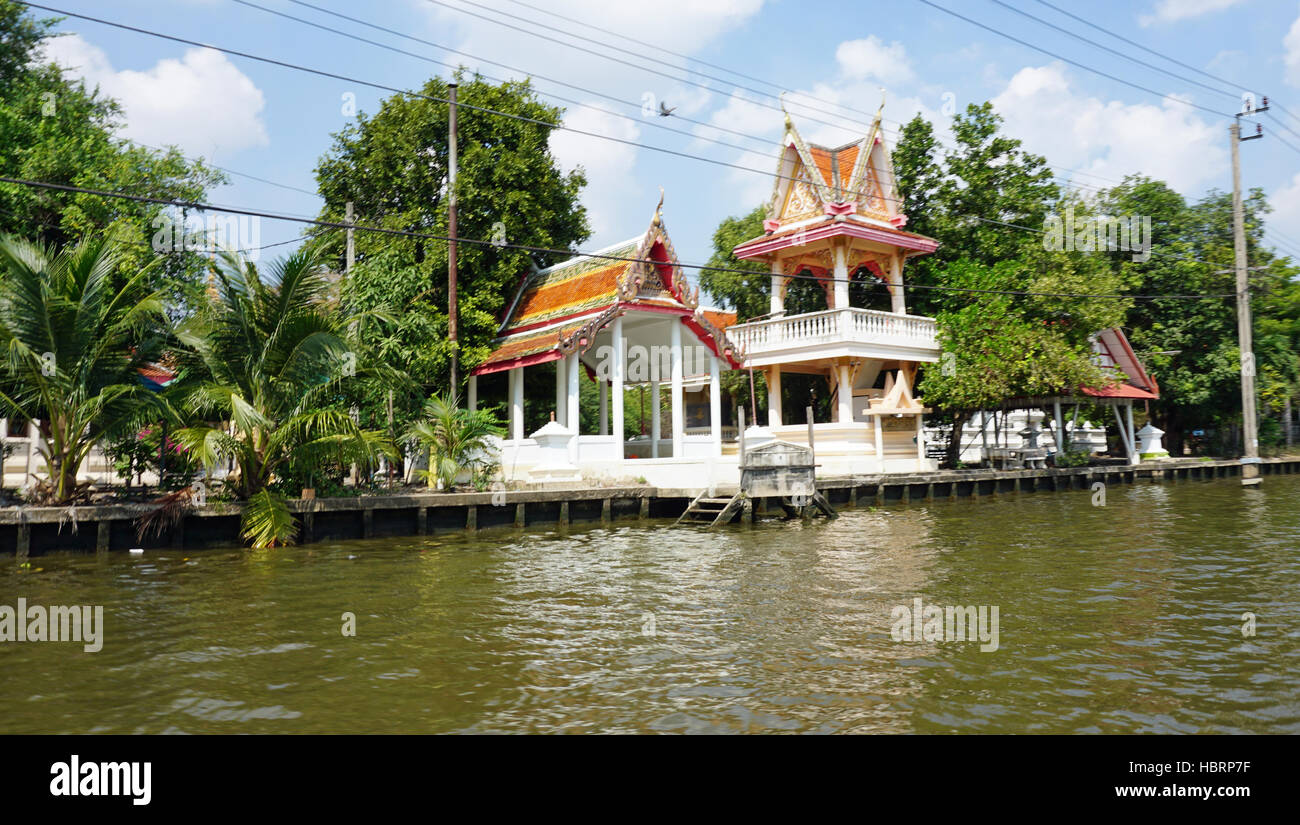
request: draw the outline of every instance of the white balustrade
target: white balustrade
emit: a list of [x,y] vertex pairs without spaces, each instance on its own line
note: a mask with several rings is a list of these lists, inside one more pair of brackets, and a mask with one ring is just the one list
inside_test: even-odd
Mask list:
[[903,315],[859,308],[829,310],[783,317],[731,326],[727,331],[728,336],[748,356],[811,344],[845,341],[871,343],[894,343],[902,345],[937,348],[937,327],[934,318]]

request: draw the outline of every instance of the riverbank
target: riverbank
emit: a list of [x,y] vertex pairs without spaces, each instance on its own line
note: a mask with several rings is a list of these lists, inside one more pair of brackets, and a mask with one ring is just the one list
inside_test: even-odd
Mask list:
[[[290,502],[300,525],[300,543],[502,529],[566,526],[570,524],[677,518],[700,490],[636,485],[629,486],[458,493],[421,493],[330,498]],[[1241,464],[1236,460],[1179,459],[1141,464],[1017,470],[965,470],[922,473],[818,478],[818,487],[835,507],[882,506],[940,499],[965,499],[1091,488],[1096,481],[1111,484],[1199,480],[1240,476]],[[132,549],[197,549],[240,545],[239,526],[242,503],[217,502],[191,508],[173,527],[156,536],[138,536],[137,519],[154,508],[147,504],[115,504],[69,507],[13,507],[0,509],[0,554],[24,558],[58,552],[104,553]],[[1300,457],[1261,459],[1263,476],[1300,473]],[[782,513],[776,502],[758,498],[752,511],[754,519]],[[730,495],[734,490],[718,489],[718,495]]]

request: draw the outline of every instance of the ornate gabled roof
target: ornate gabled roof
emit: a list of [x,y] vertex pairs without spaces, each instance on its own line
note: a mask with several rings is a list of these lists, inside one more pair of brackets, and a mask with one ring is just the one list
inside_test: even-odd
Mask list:
[[1118,328],[1108,328],[1097,333],[1092,340],[1095,364],[1117,379],[1118,383],[1109,387],[1096,388],[1082,387],[1082,392],[1089,396],[1107,398],[1124,398],[1154,400],[1159,398],[1159,388],[1156,382],[1145,370],[1122,330]]
[[[883,100],[871,127],[862,138],[837,147],[829,147],[805,141],[787,113],[785,122],[786,132],[778,162],[778,175],[768,207],[767,220],[784,224],[813,217],[834,205],[841,205],[834,214],[856,214],[899,225],[900,210],[892,162],[882,138],[881,123]],[[848,213],[843,204],[853,204],[857,209]]]
[[523,277],[493,343],[493,353],[472,372],[482,374],[554,360],[593,345],[596,334],[625,310],[638,308],[680,314],[688,327],[717,354],[740,366],[723,331],[728,314],[699,308],[699,290],[686,281],[657,207],[650,226],[644,234],[591,254],[581,255]]

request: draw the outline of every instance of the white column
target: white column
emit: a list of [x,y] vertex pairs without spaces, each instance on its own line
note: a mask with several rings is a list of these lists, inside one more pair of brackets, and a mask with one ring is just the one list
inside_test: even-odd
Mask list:
[[1063,420],[1059,396],[1053,399],[1055,440],[1058,453],[1064,453],[1064,437]]
[[555,395],[554,414],[556,422],[562,425],[566,425],[565,417],[567,413],[567,361],[563,357],[555,362]]
[[1133,404],[1132,399],[1125,404],[1126,411],[1129,451],[1129,458],[1130,464],[1136,464],[1140,463],[1140,457],[1137,450],[1136,437],[1134,426],[1132,410]]
[[576,434],[580,434],[580,382],[581,360],[577,352],[575,352],[567,358],[567,382],[566,395],[567,409],[565,425]]
[[878,414],[871,416],[874,423],[874,442],[877,459],[882,462],[881,467],[883,472],[883,462],[884,458],[883,447],[883,435],[882,416]]
[[721,455],[722,447],[722,425],[721,402],[720,369],[720,358],[710,355],[710,424],[713,443],[713,452],[715,456]]
[[[925,439],[923,425],[923,416],[915,415],[916,423],[916,434],[915,438],[917,446],[917,456],[918,462],[922,462],[924,461],[926,456],[925,447]],[[922,466],[918,463],[918,469]]]
[[477,409],[477,375],[471,374],[468,378],[468,390],[467,409],[472,412]]
[[598,376],[599,392],[599,434],[605,436],[609,434],[608,397],[609,384],[603,379]]
[[769,367],[767,374],[768,382],[768,407],[769,427],[775,427],[780,426],[782,422],[781,395],[781,374],[779,364]]
[[891,256],[888,276],[890,284],[892,311],[897,314],[906,314],[906,308],[902,277],[903,257],[900,253]]
[[651,429],[650,433],[651,443],[651,458],[659,458],[659,441],[661,437],[660,408],[660,383],[657,379],[650,382],[651,392]]
[[682,324],[676,317],[670,321],[671,383],[671,430],[674,458],[682,458],[683,448],[684,422],[683,378],[682,341],[681,334]]
[[[850,306],[849,299],[849,293],[848,274],[845,249],[842,244],[836,243],[832,251],[833,269],[833,309],[847,310]],[[846,324],[845,330],[849,329]]]
[[624,378],[626,367],[626,342],[623,336],[623,320],[620,315],[613,321],[612,332],[614,351],[614,362],[611,372],[612,382],[611,391],[613,398],[613,416],[612,427],[616,442],[618,460],[622,460],[625,454],[624,449]]
[[784,297],[782,293],[782,286],[784,279],[781,262],[774,259],[771,264],[770,313],[774,316],[784,315]]
[[524,437],[524,402],[523,398],[524,380],[524,367],[509,370],[510,417],[511,439],[521,441]]
[[840,424],[853,422],[853,389],[851,385],[850,368],[849,364],[841,364],[838,368],[838,417]]

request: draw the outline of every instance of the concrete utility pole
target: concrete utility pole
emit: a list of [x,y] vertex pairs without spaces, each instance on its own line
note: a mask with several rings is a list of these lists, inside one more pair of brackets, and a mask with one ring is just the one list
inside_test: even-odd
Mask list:
[[449,120],[448,233],[450,239],[448,245],[448,338],[451,345],[450,384],[452,393],[457,393],[458,387],[457,257],[457,196],[456,192],[457,172],[457,83],[448,83],[449,95]]
[[1242,141],[1262,137],[1262,126],[1257,124],[1256,135],[1241,137],[1240,122],[1241,114],[1250,114],[1268,110],[1267,98],[1263,98],[1264,105],[1259,109],[1250,108],[1237,116],[1230,129],[1233,187],[1233,217],[1238,333],[1241,358],[1241,378],[1244,454],[1242,458],[1242,486],[1252,486],[1261,483],[1259,464],[1255,378],[1255,360],[1252,341],[1252,320],[1250,307],[1249,280],[1241,187],[1239,146]]
[[349,226],[346,230],[346,241],[345,274],[349,274],[355,263],[355,243],[353,226],[355,221],[354,202],[348,201],[345,208],[345,223]]

